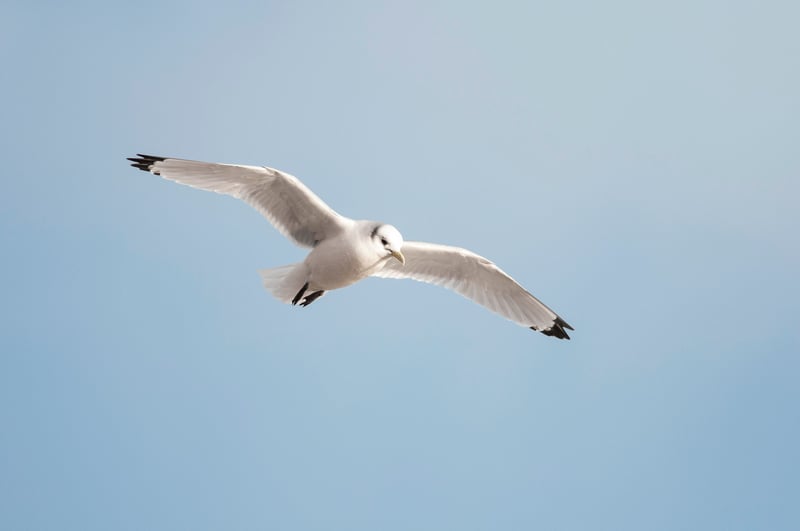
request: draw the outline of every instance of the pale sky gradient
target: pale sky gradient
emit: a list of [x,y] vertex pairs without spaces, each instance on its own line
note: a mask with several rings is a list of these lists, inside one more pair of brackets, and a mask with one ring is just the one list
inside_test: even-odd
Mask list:
[[[224,8],[208,2],[6,2],[0,10],[3,109],[0,123],[4,186],[0,201],[0,272],[5,280],[0,317],[0,528],[43,530],[675,530],[800,529],[800,331],[800,207],[800,6],[790,1],[610,2],[228,2]],[[137,152],[276,167],[297,175],[341,214],[394,223],[407,238],[465,246],[494,260],[575,327],[572,342],[559,341],[525,330],[443,289],[407,281],[370,279],[302,309],[281,305],[261,288],[256,270],[301,260],[304,255],[243,202],[170,183],[127,167],[125,159]]]

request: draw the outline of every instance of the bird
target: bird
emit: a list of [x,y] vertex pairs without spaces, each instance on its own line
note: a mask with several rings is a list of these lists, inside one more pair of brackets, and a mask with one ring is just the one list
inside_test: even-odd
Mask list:
[[279,232],[299,246],[312,249],[302,262],[259,271],[263,285],[278,300],[303,307],[310,305],[329,291],[346,287],[368,277],[411,279],[448,288],[513,322],[554,338],[571,339],[566,330],[575,329],[491,261],[467,249],[446,245],[416,241],[406,241],[394,226],[376,221],[350,219],[336,212],[293,175],[270,167],[206,162],[141,154],[127,158],[133,167],[181,184],[238,198],[258,210]]

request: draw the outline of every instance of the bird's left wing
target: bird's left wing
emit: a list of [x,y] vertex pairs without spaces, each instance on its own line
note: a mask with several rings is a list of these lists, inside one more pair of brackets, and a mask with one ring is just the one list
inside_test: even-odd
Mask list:
[[566,329],[573,330],[573,328],[492,262],[485,258],[463,248],[420,242],[405,242],[401,249],[406,261],[405,265],[395,261],[387,261],[385,267],[372,275],[387,278],[408,278],[441,286],[452,290],[502,316],[521,325],[561,339],[569,339]]
[[232,196],[244,200],[264,215],[281,233],[301,246],[310,247],[339,231],[347,220],[332,209],[294,176],[268,167],[213,163],[139,154],[129,159],[134,167],[189,186]]

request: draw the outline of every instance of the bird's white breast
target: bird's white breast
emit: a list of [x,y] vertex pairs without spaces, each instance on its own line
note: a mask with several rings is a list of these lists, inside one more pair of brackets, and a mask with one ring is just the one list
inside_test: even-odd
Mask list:
[[369,276],[384,266],[386,259],[376,248],[368,234],[358,223],[335,237],[324,240],[314,247],[305,260],[310,272],[309,284],[311,289],[326,290],[331,290],[345,287]]

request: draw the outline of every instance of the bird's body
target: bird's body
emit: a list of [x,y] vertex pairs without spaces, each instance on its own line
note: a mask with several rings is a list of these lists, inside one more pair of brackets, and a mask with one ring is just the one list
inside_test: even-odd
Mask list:
[[339,234],[321,242],[311,250],[304,262],[309,271],[309,285],[315,289],[332,290],[345,287],[370,276],[382,268],[391,255],[387,256],[374,248],[368,238],[377,223],[368,221],[356,221],[347,224]]
[[465,249],[421,242],[405,242],[397,228],[380,222],[350,219],[336,213],[295,177],[268,167],[223,164],[141,155],[129,159],[134,167],[186,185],[230,195],[246,201],[258,210],[281,232],[297,244],[311,249],[304,262],[260,271],[264,286],[280,301],[307,306],[328,291],[343,288],[370,276],[390,278],[409,278],[446,287],[519,324],[557,338],[570,339],[565,329],[573,328],[490,261]]
[[343,225],[342,230],[316,244],[311,250],[303,262],[279,268],[264,270],[260,272],[265,286],[281,301],[295,303],[300,302],[303,294],[298,293],[300,289],[310,294],[320,292],[318,296],[303,305],[309,304],[325,292],[346,287],[372,275],[381,270],[392,255],[387,256],[370,244],[369,236],[376,222],[347,220]]

